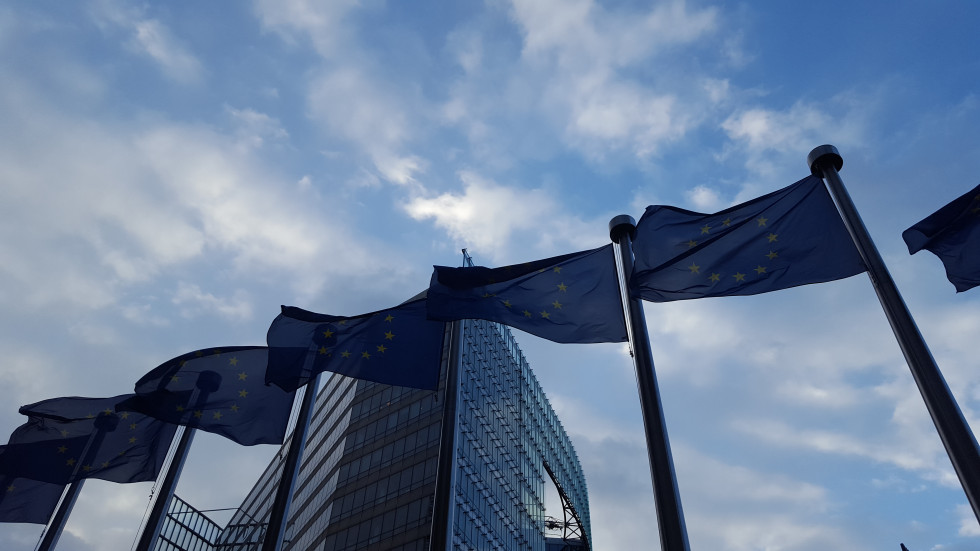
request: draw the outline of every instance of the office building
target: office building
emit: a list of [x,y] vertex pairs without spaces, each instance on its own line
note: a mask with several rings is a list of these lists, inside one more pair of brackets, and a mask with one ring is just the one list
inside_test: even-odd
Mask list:
[[[591,538],[586,483],[571,443],[508,328],[496,323],[468,320],[461,322],[457,412],[450,521],[452,549],[554,551],[589,548]],[[435,392],[388,386],[327,373],[316,401],[290,509],[283,549],[289,551],[389,550],[394,551],[428,551],[432,530],[448,359],[444,360],[441,388]],[[258,480],[226,527],[212,541],[210,549],[225,551],[259,550],[268,522],[287,443]],[[561,500],[544,510],[545,488],[553,484]],[[180,515],[167,518],[167,527],[180,520]]]

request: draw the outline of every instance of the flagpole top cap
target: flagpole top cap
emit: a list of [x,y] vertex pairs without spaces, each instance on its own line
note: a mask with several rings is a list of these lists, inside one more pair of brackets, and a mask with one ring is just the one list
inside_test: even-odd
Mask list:
[[807,158],[807,162],[812,174],[817,177],[823,177],[823,166],[833,166],[835,170],[840,171],[843,164],[843,160],[836,147],[832,145],[823,145],[815,148],[810,152]]
[[216,392],[220,386],[222,378],[220,374],[214,371],[206,370],[199,373],[196,385],[200,390],[210,393]]
[[620,239],[624,234],[629,236],[631,239],[635,238],[636,228],[636,223],[632,216],[627,215],[619,215],[611,219],[609,223],[610,238],[615,243],[619,243]]

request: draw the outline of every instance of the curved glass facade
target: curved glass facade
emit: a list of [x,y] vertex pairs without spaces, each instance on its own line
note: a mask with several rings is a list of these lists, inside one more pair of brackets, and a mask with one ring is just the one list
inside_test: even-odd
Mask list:
[[[283,549],[289,551],[356,550],[429,551],[429,547],[443,410],[443,388],[434,393],[329,375],[318,394],[295,489]],[[508,550],[546,551],[544,485],[552,479],[564,495],[566,517],[571,512],[581,528],[573,545],[586,550],[591,539],[586,484],[574,449],[508,328],[495,323],[469,320],[462,322],[453,486],[452,547],[461,550]],[[260,549],[288,441],[209,549],[228,551]]]

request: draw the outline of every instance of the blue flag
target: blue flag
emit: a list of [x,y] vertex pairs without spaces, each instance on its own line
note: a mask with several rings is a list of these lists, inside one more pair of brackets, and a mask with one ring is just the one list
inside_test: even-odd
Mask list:
[[655,302],[720,296],[751,295],[803,285],[841,279],[867,271],[826,188],[818,178],[809,176],[785,188],[713,214],[704,214],[667,206],[650,206],[638,222],[634,243],[635,263],[630,279],[630,295]]
[[[0,522],[46,524],[54,512],[64,491],[64,485],[43,482],[22,478],[0,476]],[[0,445],[0,455],[4,454],[4,447]]]
[[93,478],[122,483],[154,480],[161,469],[175,431],[175,426],[138,413],[117,409],[131,394],[109,398],[87,398],[71,397],[50,399],[23,407],[19,410],[30,419],[13,432],[0,458],[0,474],[59,484],[66,484],[80,479]]
[[498,322],[559,343],[625,342],[627,334],[612,244],[595,249],[501,268],[435,266],[428,293],[428,317],[436,320],[480,319]]
[[142,377],[135,385],[136,398],[126,401],[123,407],[149,415],[168,422],[191,427],[224,436],[242,445],[279,444],[283,442],[295,394],[266,384],[265,378],[269,355],[266,347],[238,346],[199,350],[182,355],[165,362]]
[[445,323],[426,320],[425,299],[408,302],[396,307],[357,316],[347,317],[319,314],[293,307],[282,306],[282,312],[271,324],[266,338],[271,352],[266,380],[284,389],[293,390],[309,382],[316,374],[327,371],[385,384],[431,390],[437,389],[440,372]]
[[961,196],[903,232],[902,236],[908,247],[911,255],[923,249],[929,250],[941,260],[945,268],[947,277],[959,293],[980,285],[980,185]]

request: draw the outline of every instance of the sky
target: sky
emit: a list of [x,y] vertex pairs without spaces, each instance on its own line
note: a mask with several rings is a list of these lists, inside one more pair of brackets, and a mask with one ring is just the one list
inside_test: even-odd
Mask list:
[[[465,247],[479,264],[499,267],[608,244],[608,220],[619,214],[638,217],[653,203],[711,213],[791,184],[809,174],[805,156],[816,146],[833,143],[845,159],[841,176],[969,423],[980,427],[980,382],[975,341],[980,333],[980,290],[956,294],[937,259],[925,251],[910,257],[900,232],[976,185],[980,119],[980,4],[965,1],[785,2],[518,0],[385,2],[376,0],[133,3],[100,0],[73,2],[7,2],[0,5],[0,359],[0,433],[24,423],[18,406],[57,396],[111,396],[128,392],[141,375],[170,358],[205,347],[264,344],[266,329],[283,304],[331,314],[354,315],[395,305],[427,287],[432,265],[459,265]],[[743,551],[893,550],[956,551],[980,548],[980,531],[866,275],[760,295],[646,304],[645,313],[692,550]],[[634,371],[626,344],[558,345],[518,331],[517,339],[576,447],[588,482],[595,550],[658,549],[655,512]],[[275,452],[274,446],[243,447],[203,432],[196,437],[177,494],[201,509],[235,508]],[[83,551],[132,547],[152,485],[86,482],[58,549]],[[40,525],[0,524],[0,549],[33,550]]]

